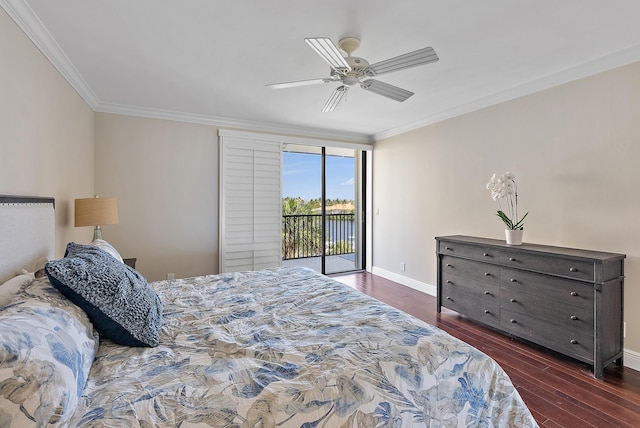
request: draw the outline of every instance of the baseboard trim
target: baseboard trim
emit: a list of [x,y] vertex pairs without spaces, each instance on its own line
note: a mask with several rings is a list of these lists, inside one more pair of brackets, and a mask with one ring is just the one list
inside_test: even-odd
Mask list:
[[370,269],[372,274],[377,275],[389,280],[396,282],[400,284],[419,291],[432,296],[436,296],[437,291],[436,286],[421,282],[405,276],[397,274],[393,272],[374,266]]
[[[374,266],[372,266],[371,273],[382,277],[408,287],[425,293],[432,296],[436,296],[437,290],[436,286],[421,282],[393,272]],[[640,353],[627,349],[623,349],[623,357],[624,367],[639,371],[640,371]]]
[[623,360],[624,366],[635,370],[640,371],[640,353],[627,349],[623,349]]

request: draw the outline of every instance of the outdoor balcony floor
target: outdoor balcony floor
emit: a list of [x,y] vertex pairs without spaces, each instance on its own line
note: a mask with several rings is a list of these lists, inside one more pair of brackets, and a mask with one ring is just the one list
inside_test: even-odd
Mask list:
[[[354,254],[344,254],[342,255],[326,256],[326,263],[325,268],[327,274],[352,271],[356,270]],[[301,266],[310,268],[318,272],[321,272],[321,257],[311,257],[307,258],[294,259],[286,260],[282,260],[282,266]]]

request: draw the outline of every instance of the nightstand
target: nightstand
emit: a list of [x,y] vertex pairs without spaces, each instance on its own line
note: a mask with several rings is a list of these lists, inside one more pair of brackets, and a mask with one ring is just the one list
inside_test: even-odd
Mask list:
[[123,258],[123,262],[128,266],[134,269],[136,264],[137,258]]

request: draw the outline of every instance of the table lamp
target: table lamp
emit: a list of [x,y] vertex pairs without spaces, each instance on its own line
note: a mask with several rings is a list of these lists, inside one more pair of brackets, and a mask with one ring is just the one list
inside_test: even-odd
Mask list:
[[101,198],[96,196],[92,198],[75,199],[75,227],[90,226],[95,226],[94,230],[93,241],[100,239],[102,241],[102,232],[101,225],[118,224],[117,202],[115,198]]

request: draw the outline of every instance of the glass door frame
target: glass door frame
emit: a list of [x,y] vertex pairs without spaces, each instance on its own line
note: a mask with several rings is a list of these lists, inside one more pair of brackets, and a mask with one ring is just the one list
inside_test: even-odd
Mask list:
[[[368,201],[367,196],[369,192],[367,177],[369,172],[367,167],[369,158],[370,150],[364,150],[360,147],[337,147],[321,145],[310,146],[303,144],[295,144],[294,150],[288,150],[285,144],[283,152],[288,151],[292,152],[305,153],[305,150],[295,150],[295,148],[309,147],[309,155],[316,154],[321,155],[321,230],[321,273],[329,275],[361,271],[367,268],[367,255],[369,251],[367,244],[368,240],[367,215]],[[347,149],[353,151],[354,173],[354,229],[355,237],[354,254],[355,258],[353,269],[327,272],[327,248],[326,244],[328,235],[327,224],[327,156],[334,156],[327,152],[327,147],[331,153],[332,149]]]
[[[354,207],[354,216],[356,240],[354,249],[355,253],[354,269],[326,273],[326,245],[322,245],[321,268],[321,273],[327,275],[361,271],[366,269],[366,245],[367,241],[366,228],[366,202],[367,152],[354,149]],[[322,243],[326,242],[327,227],[326,214],[326,147],[323,145],[321,155],[321,174],[322,188],[321,193],[322,233]]]

